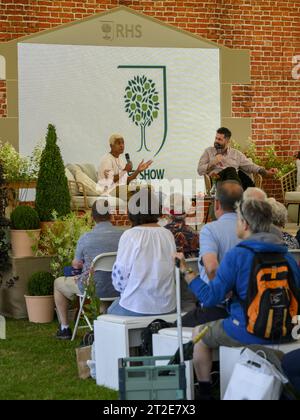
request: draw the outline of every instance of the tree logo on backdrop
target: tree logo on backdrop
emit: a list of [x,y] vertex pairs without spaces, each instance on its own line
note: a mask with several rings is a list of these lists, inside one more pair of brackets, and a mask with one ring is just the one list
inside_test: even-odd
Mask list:
[[[159,116],[162,112],[163,129],[162,134],[162,138],[158,139],[159,146],[154,155],[155,156],[159,154],[166,142],[168,129],[167,110],[167,94],[166,71],[166,66],[120,66],[117,68],[136,69],[143,69],[143,73],[134,75],[127,83],[124,94],[124,99],[125,111],[132,123],[140,129],[140,142],[138,152],[145,150],[149,152],[152,151],[147,136],[147,128],[148,128],[156,123]],[[157,81],[153,80],[155,78],[146,76],[144,70],[146,69],[157,69],[162,70],[163,84],[163,92],[159,93],[157,86]]]
[[141,76],[137,75],[133,79],[129,81],[125,91],[124,100],[125,98],[125,110],[132,122],[141,129],[141,143],[138,152],[144,150],[149,151],[151,150],[147,147],[146,134],[146,128],[150,126],[158,116],[159,108],[159,95],[155,83],[152,79],[148,79],[145,75]]

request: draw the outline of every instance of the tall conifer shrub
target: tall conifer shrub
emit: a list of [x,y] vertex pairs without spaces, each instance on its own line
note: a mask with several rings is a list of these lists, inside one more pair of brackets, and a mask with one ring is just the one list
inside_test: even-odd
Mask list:
[[40,165],[36,190],[36,200],[35,207],[39,215],[41,221],[51,221],[53,218],[52,214],[54,210],[58,217],[67,215],[70,211],[70,196],[67,179],[65,175],[65,170],[63,161],[60,150],[57,144],[56,128],[51,124],[49,124],[47,133],[45,150],[43,150]]

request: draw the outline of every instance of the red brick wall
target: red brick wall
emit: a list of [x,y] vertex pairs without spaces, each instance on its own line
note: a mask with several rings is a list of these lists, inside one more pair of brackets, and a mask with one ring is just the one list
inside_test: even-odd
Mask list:
[[1,117],[5,117],[7,116],[6,112],[6,82],[0,80],[0,119]]
[[[120,5],[124,5],[216,42],[233,48],[250,49],[252,85],[236,85],[232,87],[233,95],[232,111],[234,117],[252,117],[252,136],[261,152],[267,145],[275,144],[281,156],[292,156],[300,147],[300,80],[293,80],[291,76],[292,64],[292,56],[300,54],[300,0],[283,0],[279,1],[261,0],[175,0],[158,1],[118,0],[57,1],[29,0],[1,0],[0,19],[0,42],[9,40],[79,19]],[[5,112],[5,104],[3,104],[3,85],[0,85],[0,118]]]

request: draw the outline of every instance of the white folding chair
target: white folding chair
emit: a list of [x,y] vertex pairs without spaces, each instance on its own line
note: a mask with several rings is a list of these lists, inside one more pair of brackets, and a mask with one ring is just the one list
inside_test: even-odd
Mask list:
[[[102,253],[95,257],[91,264],[90,269],[90,274],[88,280],[89,282],[91,277],[91,273],[98,271],[108,272],[112,272],[112,269],[116,259],[117,252],[112,252],[108,253]],[[75,339],[77,332],[78,328],[90,328],[91,332],[93,330],[93,326],[92,326],[90,321],[84,311],[84,304],[87,297],[88,297],[86,291],[82,294],[78,294],[79,300],[80,306],[79,304],[79,309],[74,328],[71,341]],[[86,325],[79,327],[79,322],[82,314],[85,319]],[[117,297],[109,297],[107,298],[98,298],[102,301],[114,301]]]

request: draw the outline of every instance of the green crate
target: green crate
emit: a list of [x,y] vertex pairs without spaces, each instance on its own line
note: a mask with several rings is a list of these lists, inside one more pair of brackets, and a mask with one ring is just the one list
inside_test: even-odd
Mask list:
[[137,357],[123,358],[119,359],[119,391],[121,400],[182,400],[186,399],[186,387],[185,364],[175,365],[157,365],[155,362],[165,360],[169,361],[172,356],[152,356],[147,357]]

